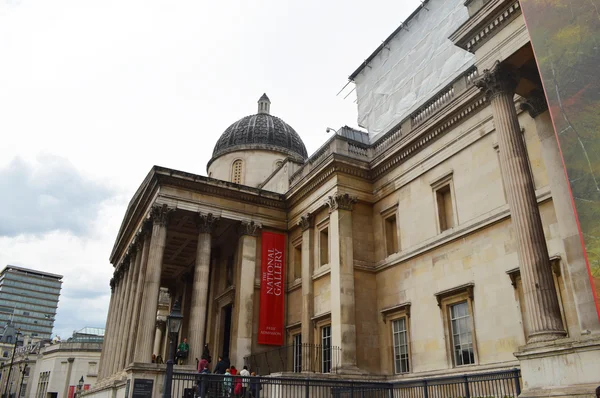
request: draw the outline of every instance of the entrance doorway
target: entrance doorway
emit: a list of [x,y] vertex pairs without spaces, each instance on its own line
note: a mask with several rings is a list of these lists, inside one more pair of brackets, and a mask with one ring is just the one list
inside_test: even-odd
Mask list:
[[221,352],[224,358],[229,358],[230,356],[231,327],[232,315],[232,305],[230,304],[223,307],[221,317],[222,315],[223,323],[222,328],[223,332]]

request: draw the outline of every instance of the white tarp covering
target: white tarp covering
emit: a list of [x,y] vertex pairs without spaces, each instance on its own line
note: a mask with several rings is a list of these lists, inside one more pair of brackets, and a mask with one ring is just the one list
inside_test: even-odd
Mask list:
[[468,13],[463,0],[429,0],[406,24],[369,63],[354,79],[356,86],[358,109],[358,122],[360,126],[367,129],[373,141],[402,121],[437,92],[474,64],[474,55],[454,45],[448,38],[456,29],[468,19]]

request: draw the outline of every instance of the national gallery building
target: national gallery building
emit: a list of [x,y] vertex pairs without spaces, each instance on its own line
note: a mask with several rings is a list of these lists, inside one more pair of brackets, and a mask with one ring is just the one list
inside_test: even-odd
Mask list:
[[88,395],[120,397],[137,375],[154,379],[154,396],[160,396],[165,365],[153,363],[153,355],[167,359],[169,342],[164,319],[176,301],[184,317],[178,342],[187,337],[190,352],[180,369],[193,371],[206,343],[215,363],[221,354],[239,369],[245,364],[264,375],[276,373],[357,379],[405,380],[519,368],[522,373],[523,396],[577,396],[600,382],[600,324],[562,162],[529,38],[518,0],[427,0],[349,76],[357,95],[358,124],[364,131],[342,126],[314,153],[308,154],[299,132],[274,114],[284,98],[259,97],[257,111],[234,122],[221,134],[214,132],[216,143],[205,176],[154,165],[130,201],[109,259],[115,268],[98,384]]

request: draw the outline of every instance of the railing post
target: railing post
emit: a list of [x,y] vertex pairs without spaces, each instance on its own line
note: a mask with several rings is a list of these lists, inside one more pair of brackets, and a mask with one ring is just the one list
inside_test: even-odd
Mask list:
[[515,388],[517,396],[519,396],[521,393],[520,380],[519,373],[520,375],[520,370],[516,368],[514,369],[513,369]]
[[427,380],[425,380],[423,381],[424,387],[424,398],[428,398],[428,387]]
[[205,397],[206,383],[206,377],[204,373],[201,377],[200,386],[200,397],[203,398],[207,398]]
[[354,398],[354,382],[351,382],[350,389],[350,398]]
[[465,396],[466,398],[470,398],[470,394],[469,385],[468,376],[466,375],[464,375],[464,382]]
[[305,398],[310,398],[310,383],[308,377],[305,381]]

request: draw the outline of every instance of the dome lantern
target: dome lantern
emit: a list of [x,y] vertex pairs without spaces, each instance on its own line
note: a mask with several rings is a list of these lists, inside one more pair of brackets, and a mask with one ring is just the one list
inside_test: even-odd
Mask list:
[[270,114],[270,106],[271,102],[265,92],[260,98],[258,101],[258,114]]

